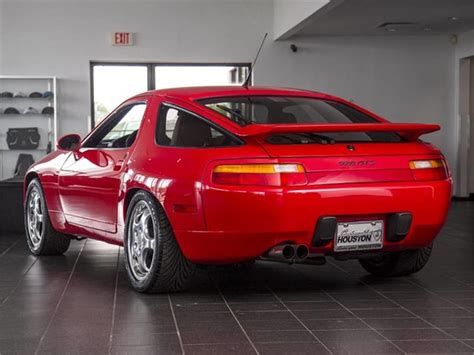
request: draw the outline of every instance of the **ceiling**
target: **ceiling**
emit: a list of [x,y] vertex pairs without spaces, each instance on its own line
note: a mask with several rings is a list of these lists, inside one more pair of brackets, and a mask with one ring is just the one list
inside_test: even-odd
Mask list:
[[312,15],[311,20],[306,22],[305,26],[292,35],[304,36],[313,35],[420,35],[457,34],[474,28],[474,0],[332,0],[328,5]]

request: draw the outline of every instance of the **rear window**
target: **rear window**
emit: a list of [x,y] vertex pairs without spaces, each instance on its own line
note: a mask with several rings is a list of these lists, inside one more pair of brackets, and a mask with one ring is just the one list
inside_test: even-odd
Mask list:
[[[338,124],[363,123],[379,123],[376,119],[358,110],[339,102],[327,100],[311,98],[276,96],[240,96],[236,97],[216,98],[200,100],[198,102],[242,126],[250,124]],[[333,132],[322,134],[302,133],[280,134],[270,137],[269,142],[274,144],[307,143],[364,142],[399,142],[403,140],[398,134],[390,132]]]

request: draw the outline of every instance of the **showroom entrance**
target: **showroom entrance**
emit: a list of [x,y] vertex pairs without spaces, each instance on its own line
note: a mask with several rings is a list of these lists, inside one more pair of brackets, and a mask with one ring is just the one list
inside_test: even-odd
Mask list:
[[91,86],[91,127],[93,127],[124,100],[143,91],[175,87],[196,86],[227,85],[241,85],[245,80],[250,68],[249,63],[159,63],[125,63],[103,62],[90,62]]

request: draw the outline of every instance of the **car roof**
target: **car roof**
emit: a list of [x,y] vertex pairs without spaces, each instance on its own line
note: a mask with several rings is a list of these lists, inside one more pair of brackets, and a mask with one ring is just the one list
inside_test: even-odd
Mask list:
[[311,91],[288,88],[267,87],[259,86],[254,86],[244,87],[235,85],[237,86],[213,86],[187,87],[163,89],[150,91],[136,96],[138,97],[146,95],[150,95],[175,98],[188,101],[193,101],[201,99],[219,97],[242,96],[256,96],[261,95],[290,96],[311,97],[331,99],[337,99],[334,97],[329,95]]

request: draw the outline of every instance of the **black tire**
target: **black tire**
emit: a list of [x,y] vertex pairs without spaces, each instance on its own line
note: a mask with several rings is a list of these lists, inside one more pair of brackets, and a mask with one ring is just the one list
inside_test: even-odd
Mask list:
[[387,277],[406,276],[420,271],[427,263],[432,251],[433,243],[428,246],[420,249],[397,252],[385,253],[379,256],[372,258],[367,258],[359,259],[361,266],[370,273],[375,276]]
[[[26,194],[24,210],[25,233],[28,246],[31,253],[36,256],[43,255],[60,255],[67,251],[69,247],[71,239],[68,235],[61,234],[54,229],[50,221],[49,215],[43,190],[40,181],[35,178],[29,182]],[[29,204],[33,196],[39,200],[41,212],[42,212],[42,222],[37,223],[37,228],[36,229],[42,236],[35,235],[30,226],[29,221]]]
[[[195,270],[195,265],[185,258],[174,236],[171,226],[163,209],[152,195],[145,191],[139,191],[132,198],[127,210],[124,241],[124,248],[125,264],[129,280],[134,289],[143,293],[151,293],[174,292],[185,290],[189,285]],[[132,268],[133,252],[130,245],[132,242],[131,238],[132,218],[135,218],[134,209],[138,208],[138,204],[143,207],[145,203],[151,213],[150,217],[153,229],[153,236],[155,245],[153,255],[150,261],[149,271],[141,279],[137,277]]]

